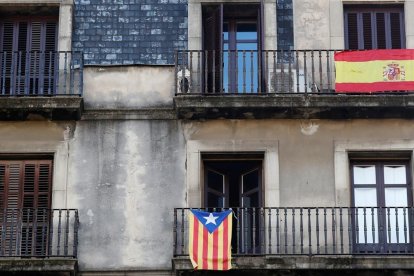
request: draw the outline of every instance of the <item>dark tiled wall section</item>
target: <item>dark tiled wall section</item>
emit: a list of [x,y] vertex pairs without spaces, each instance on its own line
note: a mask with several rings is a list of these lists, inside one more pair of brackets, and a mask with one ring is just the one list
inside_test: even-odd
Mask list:
[[174,64],[174,49],[187,49],[187,0],[75,0],[74,25],[73,50],[83,51],[85,55],[85,64]]
[[277,0],[277,41],[278,49],[281,49],[285,50],[290,49],[294,49],[293,21],[293,7],[292,0]]

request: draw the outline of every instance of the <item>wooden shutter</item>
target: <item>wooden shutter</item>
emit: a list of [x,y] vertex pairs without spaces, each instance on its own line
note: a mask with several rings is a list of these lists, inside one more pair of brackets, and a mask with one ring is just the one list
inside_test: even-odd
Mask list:
[[388,8],[377,7],[373,6],[372,8],[367,7],[359,8],[355,5],[350,8],[345,8],[345,44],[347,49],[399,49],[404,48],[405,39],[404,38],[403,9],[402,7],[393,6]]
[[49,226],[49,211],[51,204],[52,160],[6,160],[0,162],[0,190],[1,220],[2,232],[0,246],[2,254],[36,256],[46,256]]
[[[6,19],[0,23],[2,30],[0,38],[0,52],[7,52],[6,59],[6,66],[0,70],[0,78],[5,78],[4,90],[0,89],[5,94],[36,94],[51,93],[53,88],[53,79],[56,60],[55,53],[57,46],[57,19],[31,18],[24,19],[20,18],[18,19]],[[15,52],[13,59],[12,52]],[[4,83],[0,81],[0,86]]]
[[[217,92],[221,90],[222,58],[222,54],[223,16],[223,4],[216,5],[211,5],[204,7],[203,12],[203,29],[204,49],[207,54],[204,60],[205,63],[204,66],[207,67],[207,80],[205,80],[205,85],[207,85],[207,92]],[[215,54],[213,55],[213,50]]]
[[346,16],[346,40],[347,48],[352,50],[359,49],[358,40],[358,26],[357,13],[347,13]]

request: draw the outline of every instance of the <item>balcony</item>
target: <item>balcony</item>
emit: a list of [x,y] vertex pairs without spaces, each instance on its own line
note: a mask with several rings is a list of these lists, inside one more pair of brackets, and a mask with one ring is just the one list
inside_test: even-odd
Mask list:
[[[233,208],[234,213],[232,235],[232,244],[233,268],[243,270],[281,270],[304,269],[322,270],[327,269],[337,270],[350,269],[414,269],[413,257],[414,251],[414,245],[412,241],[414,233],[414,207],[314,207],[310,208],[300,207],[273,208],[268,207],[262,208]],[[176,208],[174,212],[174,251],[173,266],[176,271],[191,271],[192,267],[188,255],[188,208]]]
[[335,72],[334,53],[338,50],[298,50],[286,51],[282,50],[266,51],[208,51],[186,50],[176,52],[175,71],[175,104],[179,118],[188,119],[208,119],[225,118],[238,119],[289,118],[310,119],[324,118],[337,119],[360,118],[414,118],[414,92],[388,91],[383,91],[379,93],[335,93]]
[[71,272],[75,271],[77,260],[78,233],[79,223],[78,211],[74,209],[35,209],[25,208],[23,209],[6,209],[0,212],[0,271],[38,271],[40,268],[45,271]]
[[23,120],[41,116],[47,119],[58,120],[65,120],[80,119],[83,102],[82,98],[83,80],[83,54],[79,52],[20,52],[0,52],[0,120]]

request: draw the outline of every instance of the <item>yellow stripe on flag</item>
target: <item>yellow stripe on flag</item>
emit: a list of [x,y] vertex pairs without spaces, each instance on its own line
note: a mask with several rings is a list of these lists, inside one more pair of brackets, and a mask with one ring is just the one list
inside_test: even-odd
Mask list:
[[[193,254],[193,235],[190,234],[189,237],[189,251],[190,259],[192,263],[193,267],[196,266],[196,262],[199,260],[195,260],[192,258]],[[194,215],[190,213],[189,216],[189,233],[193,233],[194,231]]]
[[208,234],[208,243],[210,246],[208,248],[207,266],[208,265],[207,269],[213,269],[213,247],[212,245],[214,244],[213,239],[213,234],[209,233]]
[[223,262],[222,264],[223,258],[223,226],[221,225],[218,229],[218,264],[218,270],[223,270]]
[[387,81],[385,73],[390,64],[397,64],[400,69],[400,81],[414,81],[414,60],[399,60],[395,61],[389,60],[377,60],[373,61],[355,62],[337,61],[335,62],[336,70],[336,83],[367,83],[380,82]]
[[203,257],[202,259],[203,253],[203,231],[204,227],[202,223],[199,223],[198,236],[198,242],[199,240],[198,249],[198,260],[197,262],[199,266],[199,269],[203,269],[205,268],[202,268],[203,264]]

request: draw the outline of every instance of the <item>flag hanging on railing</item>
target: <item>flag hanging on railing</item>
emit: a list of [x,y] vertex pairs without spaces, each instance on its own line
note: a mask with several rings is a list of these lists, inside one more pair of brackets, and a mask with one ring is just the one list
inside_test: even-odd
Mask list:
[[227,270],[231,269],[231,246],[232,224],[232,211],[230,210],[219,212],[206,212],[195,210],[190,210],[189,215],[189,253],[194,269],[201,270]]
[[335,88],[336,92],[370,92],[393,91],[414,91],[414,50],[410,49],[393,49],[387,50],[345,51],[335,53],[336,81]]

